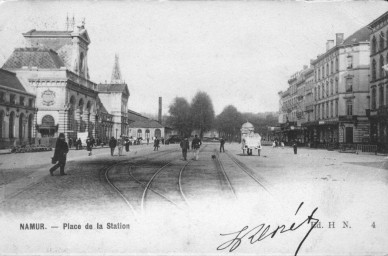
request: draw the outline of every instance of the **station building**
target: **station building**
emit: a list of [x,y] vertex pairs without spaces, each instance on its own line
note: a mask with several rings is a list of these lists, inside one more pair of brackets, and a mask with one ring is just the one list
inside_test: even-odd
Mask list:
[[[124,134],[128,132],[126,112],[129,93],[127,86],[124,82],[115,80],[108,84],[96,84],[90,80],[88,65],[88,51],[91,41],[83,23],[72,31],[43,31],[31,30],[23,35],[29,47],[16,48],[4,64],[2,68],[15,74],[28,95],[33,95],[34,101],[35,114],[31,137],[35,137],[41,141],[52,145],[59,133],[65,133],[66,137],[76,139],[78,133],[86,132],[93,137],[99,137],[103,140],[112,136]],[[5,117],[4,127],[11,124]],[[15,141],[19,144],[24,142],[20,140]],[[8,133],[8,137],[16,135]]]

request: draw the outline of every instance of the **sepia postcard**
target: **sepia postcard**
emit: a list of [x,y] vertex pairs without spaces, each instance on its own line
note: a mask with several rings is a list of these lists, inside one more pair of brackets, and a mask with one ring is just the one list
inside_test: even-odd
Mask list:
[[239,255],[355,255],[388,255],[388,4],[383,1],[60,1],[0,1],[0,255]]

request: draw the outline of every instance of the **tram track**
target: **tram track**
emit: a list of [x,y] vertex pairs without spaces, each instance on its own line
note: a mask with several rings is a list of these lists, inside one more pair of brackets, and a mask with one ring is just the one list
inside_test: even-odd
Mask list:
[[[119,196],[122,201],[126,204],[132,213],[136,216],[137,214],[134,204],[130,198],[126,195],[127,193],[126,188],[118,185],[117,182],[112,181],[112,177],[110,177],[111,173],[110,172],[116,168],[121,167],[127,165],[138,168],[145,165],[137,165],[136,163],[141,161],[148,160],[150,156],[150,154],[143,156],[137,156],[137,157],[120,161],[101,169],[100,174],[103,178],[99,180],[104,180],[106,185],[108,183],[108,188],[114,192],[115,194]],[[151,154],[154,158],[157,157],[162,157],[178,150],[175,149],[171,150],[151,152]]]

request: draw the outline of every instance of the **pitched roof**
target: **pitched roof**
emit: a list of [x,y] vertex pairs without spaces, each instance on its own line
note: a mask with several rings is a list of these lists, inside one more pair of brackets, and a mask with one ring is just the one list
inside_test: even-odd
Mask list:
[[124,84],[98,84],[97,86],[97,90],[100,92],[126,92],[127,90],[127,85],[123,83]]
[[38,31],[34,29],[31,30],[25,33],[23,33],[23,36],[27,37],[34,36],[68,36],[66,37],[70,36],[73,31]]
[[20,69],[25,66],[30,67],[36,67],[42,69],[58,69],[65,66],[62,60],[55,51],[45,48],[39,48],[33,47],[35,48],[16,48],[12,54],[7,60],[3,66],[4,69]]
[[358,30],[354,33],[345,39],[342,45],[347,45],[356,44],[354,43],[369,41],[370,39],[370,35],[372,31],[368,26],[366,26]]
[[163,128],[163,127],[158,121],[150,119],[134,111],[128,109],[127,117],[131,122],[129,123],[129,127],[132,128]]
[[129,127],[132,128],[163,128],[163,127],[160,123],[155,120],[147,119],[149,120],[139,120],[129,123]]
[[0,85],[3,86],[21,91],[26,92],[26,90],[21,83],[18,78],[17,78],[15,73],[0,68]]
[[134,111],[128,109],[127,115],[128,119],[134,121],[148,120],[150,119],[142,115],[141,114]]

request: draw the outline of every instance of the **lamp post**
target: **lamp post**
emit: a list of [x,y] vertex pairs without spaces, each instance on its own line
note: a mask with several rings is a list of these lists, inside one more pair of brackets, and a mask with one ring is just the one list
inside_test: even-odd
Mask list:
[[117,136],[118,128],[116,128],[116,138],[117,140]]

